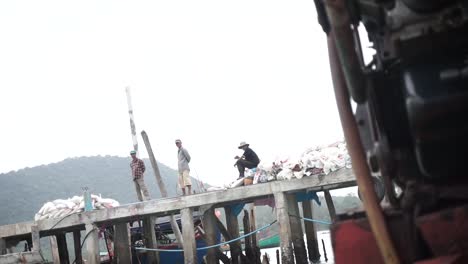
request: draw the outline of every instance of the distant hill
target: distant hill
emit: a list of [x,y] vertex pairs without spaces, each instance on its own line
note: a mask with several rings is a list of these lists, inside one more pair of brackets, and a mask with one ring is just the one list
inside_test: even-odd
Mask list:
[[[69,158],[57,163],[22,169],[17,171],[0,174],[0,181],[2,188],[0,195],[0,225],[33,220],[35,214],[45,202],[57,199],[65,199],[77,195],[82,195],[82,187],[88,187],[92,194],[100,194],[106,198],[112,198],[123,204],[137,201],[135,189],[130,174],[130,158],[111,156],[95,156],[89,157]],[[161,163],[158,163],[159,168],[167,190],[170,197],[176,196],[177,188],[177,171]],[[145,180],[152,198],[161,198],[149,160],[144,159],[147,169]],[[198,193],[198,185],[196,180],[192,178],[194,188]]]

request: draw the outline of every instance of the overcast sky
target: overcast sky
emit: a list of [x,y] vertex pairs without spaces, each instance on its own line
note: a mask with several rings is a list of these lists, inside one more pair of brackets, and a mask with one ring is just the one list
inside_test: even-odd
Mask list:
[[[61,1],[0,1],[0,109],[3,125],[0,140],[0,173],[59,161],[71,157],[102,155],[127,156],[132,147],[125,87],[131,87],[137,131],[145,130],[149,136],[157,159],[173,168],[177,167],[177,150],[173,140],[180,138],[192,157],[192,176],[219,186],[238,177],[233,157],[241,152],[236,148],[241,141],[247,141],[262,160],[300,154],[310,146],[332,143],[343,138],[334,98],[329,67],[325,35],[317,22],[313,1],[115,1]],[[148,157],[140,135],[139,142],[142,157]]]

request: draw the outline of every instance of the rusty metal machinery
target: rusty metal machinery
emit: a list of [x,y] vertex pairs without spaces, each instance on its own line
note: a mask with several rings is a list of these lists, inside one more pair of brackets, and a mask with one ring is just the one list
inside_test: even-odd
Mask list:
[[[383,220],[373,213],[374,209],[366,208],[367,217],[358,214],[335,225],[334,233],[337,263],[361,252],[372,253],[364,248],[359,251],[359,242],[351,247],[343,246],[344,237],[362,235],[363,241],[366,236],[364,231],[373,233],[372,240],[379,248],[381,262],[394,263],[423,263],[432,258],[435,262],[426,263],[464,263],[468,249],[468,223],[464,222],[468,200],[468,166],[466,153],[468,149],[468,0],[315,0],[319,21],[328,37],[332,75],[334,79],[335,93],[343,92],[345,98],[337,99],[339,109],[351,98],[357,106],[351,117],[341,114],[347,109],[340,109],[340,119],[351,119],[344,128],[347,141],[354,138],[349,132],[351,120],[357,128],[359,146],[362,150],[368,173],[381,175],[392,208],[385,211]],[[375,54],[370,62],[364,63],[358,27],[364,27]],[[399,260],[395,261],[385,257],[385,245],[395,246]],[[375,232],[387,228],[392,241],[388,243]],[[363,177],[357,184],[369,186],[370,179]],[[372,207],[373,200],[368,198],[363,204],[367,207]],[[357,224],[361,229],[355,229],[350,223]],[[440,242],[433,241],[438,237],[444,240]],[[353,161],[361,161],[355,154]],[[353,262],[351,263],[378,263],[378,262]],[[441,228],[446,228],[448,233],[443,233]]]

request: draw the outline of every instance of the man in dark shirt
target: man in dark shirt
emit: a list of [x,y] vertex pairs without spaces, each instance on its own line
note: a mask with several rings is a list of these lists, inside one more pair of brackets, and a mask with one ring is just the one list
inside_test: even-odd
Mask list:
[[242,157],[236,156],[235,159],[237,159],[236,165],[239,171],[239,178],[243,178],[244,177],[245,169],[246,168],[252,169],[257,167],[260,161],[257,155],[253,150],[249,148],[249,144],[245,142],[241,142],[238,148],[244,150],[244,153]]

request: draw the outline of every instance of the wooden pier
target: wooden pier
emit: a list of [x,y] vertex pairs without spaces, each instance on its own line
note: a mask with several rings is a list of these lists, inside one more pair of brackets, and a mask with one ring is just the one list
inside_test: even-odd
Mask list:
[[[315,260],[319,257],[317,240],[313,226],[307,223],[306,230],[307,240],[304,244],[304,236],[300,219],[290,216],[290,214],[299,214],[299,206],[294,194],[305,191],[327,191],[356,185],[355,178],[351,169],[342,169],[326,175],[313,176],[283,181],[277,181],[185,196],[158,199],[124,205],[114,208],[78,213],[63,218],[49,219],[0,226],[0,264],[19,263],[43,263],[39,241],[41,237],[51,237],[56,238],[58,249],[58,260],[53,263],[72,263],[68,256],[68,251],[65,240],[65,234],[70,233],[74,235],[75,256],[81,256],[82,251],[88,253],[83,255],[87,264],[99,264],[98,228],[113,226],[115,236],[115,250],[114,263],[131,263],[131,257],[132,253],[130,248],[128,223],[143,220],[149,242],[145,245],[158,246],[152,227],[157,217],[167,216],[171,214],[181,214],[183,235],[183,246],[185,263],[190,264],[198,263],[196,251],[192,211],[198,211],[204,214],[204,221],[207,228],[204,236],[209,246],[214,243],[215,226],[223,225],[213,216],[214,208],[225,208],[227,226],[220,228],[226,240],[239,237],[239,224],[236,216],[232,215],[229,205],[240,203],[252,203],[260,199],[275,197],[276,216],[280,227],[281,259],[283,264],[296,263],[308,263],[308,259]],[[8,250],[8,245],[21,240],[31,241],[33,246],[30,252],[6,254]],[[230,244],[232,263],[246,263],[238,241]],[[220,257],[216,249],[209,251],[206,259],[208,264],[218,263]],[[312,217],[311,203],[307,201],[302,203],[305,213],[304,217]],[[82,249],[80,243],[80,230],[86,230],[86,237]],[[150,263],[158,263],[158,253],[151,253],[149,259]],[[249,240],[254,252],[257,241],[254,239]],[[326,193],[328,207],[332,206],[332,201]],[[250,221],[255,222],[254,214],[250,213]],[[309,249],[309,258],[305,249]],[[75,263],[82,263],[80,258]],[[252,263],[260,263],[259,259]]]

